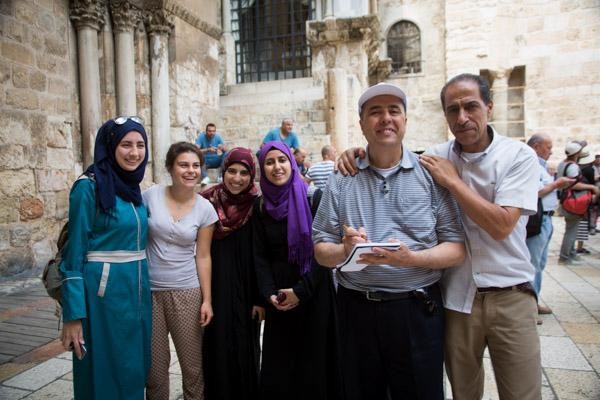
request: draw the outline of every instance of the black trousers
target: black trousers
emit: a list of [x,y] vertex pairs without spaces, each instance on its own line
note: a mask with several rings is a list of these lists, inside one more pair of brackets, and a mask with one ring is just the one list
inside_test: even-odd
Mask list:
[[444,311],[439,288],[436,283],[427,289],[430,298],[436,305],[432,311],[422,298],[411,297],[404,299],[376,302],[369,300],[359,292],[344,288],[340,285],[338,289],[338,302],[344,387],[346,400],[422,399],[443,400]]

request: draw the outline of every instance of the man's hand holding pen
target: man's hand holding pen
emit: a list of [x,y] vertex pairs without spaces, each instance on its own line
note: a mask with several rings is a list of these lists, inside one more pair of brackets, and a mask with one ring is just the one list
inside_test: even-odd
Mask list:
[[344,246],[345,257],[349,255],[352,250],[355,244],[368,242],[367,237],[367,233],[364,227],[360,227],[357,229],[350,227],[346,225],[343,225],[343,232],[342,243]]

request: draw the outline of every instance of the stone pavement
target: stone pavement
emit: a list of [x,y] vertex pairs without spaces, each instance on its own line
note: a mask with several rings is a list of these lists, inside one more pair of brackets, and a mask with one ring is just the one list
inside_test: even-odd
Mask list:
[[[541,341],[543,375],[542,400],[600,399],[600,233],[591,237],[585,245],[592,253],[582,257],[582,264],[566,266],[556,264],[563,230],[563,218],[554,217],[555,233],[550,248],[549,263],[545,272],[541,297],[544,303],[553,308],[554,314],[540,316],[544,323],[538,327]],[[49,331],[58,338],[53,314],[53,303],[44,298],[38,278],[28,276],[0,283],[0,399],[72,399],[71,354],[63,351],[59,343],[48,336]],[[173,361],[171,371],[171,399],[182,399],[181,376],[176,355],[172,351]],[[498,399],[490,361],[485,358],[486,382],[484,399]]]

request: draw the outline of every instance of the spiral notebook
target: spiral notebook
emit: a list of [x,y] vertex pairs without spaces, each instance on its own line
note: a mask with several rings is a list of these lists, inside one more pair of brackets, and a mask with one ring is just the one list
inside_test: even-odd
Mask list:
[[[340,264],[336,265],[336,268],[343,272],[354,272],[359,271],[363,269],[369,265],[366,264],[358,264],[358,261],[361,254],[367,253],[371,253],[373,247],[377,247],[389,249],[394,250],[400,248],[400,243],[387,242],[383,243],[378,243],[369,242],[365,243],[359,243],[355,245],[350,253],[344,262]],[[378,265],[377,263],[372,265]]]

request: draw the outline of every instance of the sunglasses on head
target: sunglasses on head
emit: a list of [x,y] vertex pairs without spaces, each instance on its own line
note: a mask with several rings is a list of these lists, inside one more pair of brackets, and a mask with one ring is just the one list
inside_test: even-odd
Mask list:
[[128,121],[126,120],[131,120],[141,125],[143,125],[144,122],[142,118],[137,116],[120,116],[114,119],[115,124],[120,125],[122,125]]

